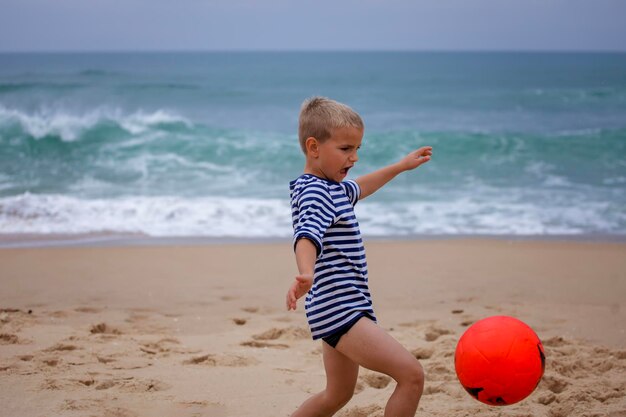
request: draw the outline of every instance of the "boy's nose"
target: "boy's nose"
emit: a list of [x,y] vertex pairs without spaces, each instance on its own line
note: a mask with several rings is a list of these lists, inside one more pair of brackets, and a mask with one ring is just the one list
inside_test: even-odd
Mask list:
[[352,162],[357,162],[359,159],[358,155],[355,153],[353,154],[352,154],[350,159],[351,159]]

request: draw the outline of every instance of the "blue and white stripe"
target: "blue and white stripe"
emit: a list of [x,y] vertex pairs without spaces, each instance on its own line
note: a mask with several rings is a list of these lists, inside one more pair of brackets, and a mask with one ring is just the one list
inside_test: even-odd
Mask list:
[[368,273],[364,247],[354,209],[360,195],[360,189],[356,181],[347,181],[339,183],[320,178],[310,174],[305,174],[290,183],[292,216],[294,231],[294,249],[298,239],[307,238],[313,242],[317,250],[313,285],[305,300],[305,309],[313,340],[328,336],[362,312],[366,313],[375,321],[371,297],[368,286]]

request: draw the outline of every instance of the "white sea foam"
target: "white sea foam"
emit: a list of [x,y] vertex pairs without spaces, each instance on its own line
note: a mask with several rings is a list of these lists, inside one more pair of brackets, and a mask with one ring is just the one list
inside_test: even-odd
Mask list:
[[541,161],[530,161],[524,168],[525,173],[529,174],[536,178],[543,178],[551,173],[555,168],[554,166],[545,162]]
[[[59,233],[64,234],[110,232],[127,233],[141,233],[151,236],[260,237],[289,237],[292,232],[290,220],[291,212],[288,199],[269,199],[214,197],[192,198],[170,197],[129,197],[110,199],[84,199],[59,195],[34,195],[29,193],[0,199],[0,233]],[[467,197],[448,201],[391,203],[363,202],[356,206],[356,211],[364,236],[457,235],[461,234],[508,235],[572,235],[604,233],[626,235],[626,214],[611,210],[605,202],[582,202],[575,206],[556,203],[550,206],[513,202],[485,202]]]
[[150,126],[166,123],[183,123],[188,126],[192,125],[187,119],[169,112],[162,110],[157,110],[156,112],[148,113],[141,111],[136,112],[126,116],[118,117],[115,121],[119,122],[123,128],[133,134],[139,134],[144,132],[149,129]]
[[140,110],[126,115],[121,109],[117,109],[105,107],[99,108],[80,114],[75,114],[63,109],[43,108],[31,114],[20,110],[8,108],[0,105],[0,125],[5,125],[13,123],[20,125],[23,130],[36,139],[40,139],[49,135],[59,136],[63,141],[71,142],[80,138],[81,133],[103,122],[114,122],[132,134],[139,134],[145,132],[155,125],[165,123],[182,123],[190,126],[189,121],[183,117],[165,110],[159,110],[152,112],[147,112]]
[[556,204],[549,206],[509,201],[487,202],[469,198],[461,198],[456,200],[437,202],[411,203],[364,203],[357,206],[356,211],[364,235],[464,235],[576,235],[593,233],[626,234],[626,215],[610,211],[607,203],[593,202],[582,202],[575,206],[571,206]]
[[174,197],[136,197],[118,198],[109,200],[101,199],[88,200],[59,195],[36,195],[28,194],[0,199],[0,233],[80,233],[103,232],[142,233],[153,236],[180,236],[251,237],[286,236],[291,233],[289,201],[248,199],[212,198],[185,199]]
[[548,187],[563,187],[567,188],[569,187],[573,187],[573,184],[564,177],[563,176],[551,175],[547,175],[543,182],[543,186]]
[[617,176],[619,177],[606,178],[603,180],[603,184],[611,186],[613,185],[626,184],[626,176]]

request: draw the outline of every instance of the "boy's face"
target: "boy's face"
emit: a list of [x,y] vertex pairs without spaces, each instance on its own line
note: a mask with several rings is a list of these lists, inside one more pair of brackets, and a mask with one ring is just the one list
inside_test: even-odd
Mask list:
[[313,155],[314,159],[313,167],[317,175],[332,181],[340,182],[346,177],[348,172],[358,160],[357,153],[361,145],[363,134],[363,130],[352,127],[334,128],[331,133],[331,137],[322,143],[318,143],[317,150]]

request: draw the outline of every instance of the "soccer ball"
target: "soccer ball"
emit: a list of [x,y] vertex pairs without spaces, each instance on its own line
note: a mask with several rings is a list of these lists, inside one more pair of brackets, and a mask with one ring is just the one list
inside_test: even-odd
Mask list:
[[545,356],[543,346],[535,332],[527,325],[516,318],[505,316],[493,316],[478,321],[466,330],[458,342],[455,353],[455,370],[461,384],[472,397],[486,404],[499,406],[512,404],[520,401],[532,393],[540,381],[545,369]]

